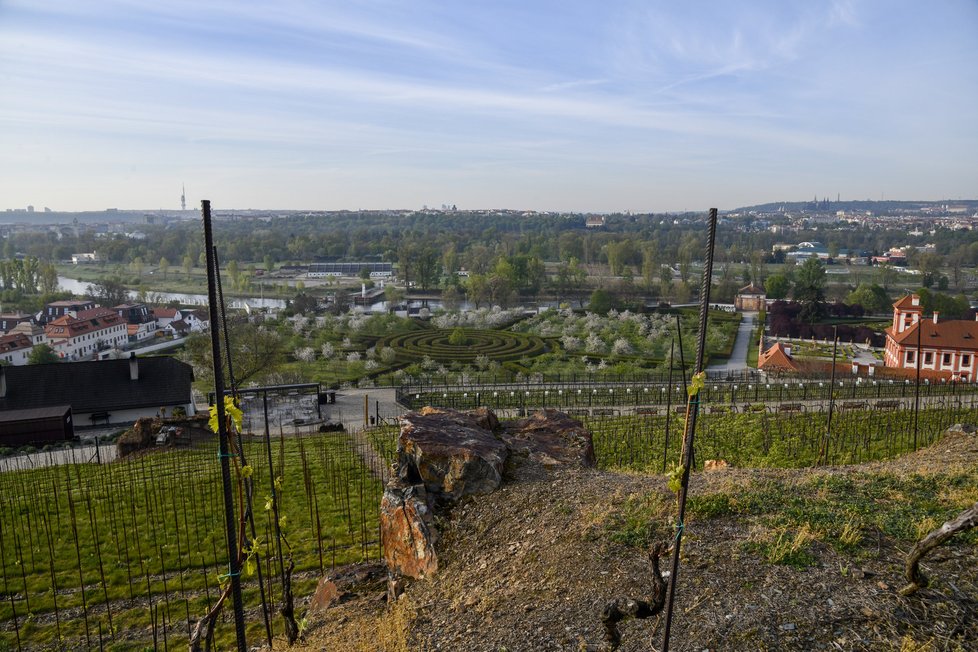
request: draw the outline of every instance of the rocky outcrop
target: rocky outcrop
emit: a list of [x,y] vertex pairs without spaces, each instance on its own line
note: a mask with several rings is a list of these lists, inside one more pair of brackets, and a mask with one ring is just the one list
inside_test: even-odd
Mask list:
[[393,478],[385,489],[380,508],[381,536],[389,577],[389,597],[396,597],[403,588],[405,578],[427,578],[437,571],[438,559],[435,547],[438,536],[433,519],[435,512],[468,497],[492,492],[501,484],[504,465],[511,453],[547,467],[572,465],[592,468],[595,462],[591,435],[580,423],[555,410],[541,411],[525,419],[501,425],[493,412],[484,408],[468,412],[429,408],[403,415]]
[[533,461],[548,467],[574,465],[594,467],[596,463],[591,433],[578,421],[557,410],[548,409],[539,411],[529,417],[505,424],[501,431],[501,438],[511,452],[525,454]]
[[395,477],[388,483],[383,495],[380,508],[381,539],[387,566],[395,575],[417,579],[432,575],[437,570],[438,560],[434,547],[439,535],[433,524],[433,512],[428,500],[428,493],[423,484],[409,484]]
[[497,439],[490,426],[497,421],[489,410],[477,414],[427,409],[404,415],[401,420],[401,431],[398,444],[398,478],[410,484],[422,484],[435,501],[442,504],[455,502],[467,495],[491,493],[499,486],[507,453],[506,445]]

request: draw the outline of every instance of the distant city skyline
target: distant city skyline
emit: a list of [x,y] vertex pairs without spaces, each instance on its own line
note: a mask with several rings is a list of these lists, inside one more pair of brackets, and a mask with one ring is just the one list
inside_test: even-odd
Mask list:
[[978,101],[978,3],[967,0],[934,3],[853,1],[799,2],[528,2],[285,2],[98,0],[92,2],[7,0],[0,4],[0,207],[85,211],[109,207],[178,210],[184,184],[188,209],[208,197],[219,209],[417,209],[422,205],[590,212],[696,211],[811,198],[946,200],[978,197],[978,128],[973,109]]

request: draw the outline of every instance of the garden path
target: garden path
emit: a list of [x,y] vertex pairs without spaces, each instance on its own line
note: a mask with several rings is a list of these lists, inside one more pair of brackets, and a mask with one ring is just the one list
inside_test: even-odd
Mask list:
[[747,361],[749,347],[757,314],[756,312],[745,312],[741,320],[736,337],[732,353],[729,359],[720,363],[714,364],[708,366],[708,371],[726,372],[741,371],[748,368]]

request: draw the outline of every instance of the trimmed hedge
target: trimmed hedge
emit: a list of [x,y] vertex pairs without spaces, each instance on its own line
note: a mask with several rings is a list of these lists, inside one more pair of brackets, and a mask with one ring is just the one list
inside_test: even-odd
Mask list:
[[398,361],[409,362],[418,362],[427,357],[440,362],[473,362],[479,355],[484,355],[495,361],[502,362],[537,356],[548,351],[548,345],[539,336],[496,330],[462,329],[464,344],[451,344],[452,333],[456,333],[455,340],[459,340],[457,328],[398,334],[384,339],[377,346],[391,347],[396,352]]

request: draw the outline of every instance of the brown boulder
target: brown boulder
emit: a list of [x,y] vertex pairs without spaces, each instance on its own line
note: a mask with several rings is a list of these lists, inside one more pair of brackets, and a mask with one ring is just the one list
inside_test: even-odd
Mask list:
[[400,479],[409,484],[422,483],[438,503],[454,502],[467,495],[491,493],[499,486],[507,453],[506,447],[483,423],[488,425],[495,421],[495,416],[489,411],[475,415],[451,410],[437,410],[426,408],[420,412],[408,413],[401,418],[401,430],[398,447],[398,472]]
[[385,489],[380,508],[380,533],[386,564],[391,575],[418,578],[426,577],[436,572],[438,563],[434,545],[437,539],[437,532],[434,528],[432,516],[427,500],[427,493],[423,485],[410,485],[393,478]]
[[588,467],[593,467],[596,463],[591,433],[578,421],[557,410],[547,409],[538,411],[526,418],[504,424],[501,431],[500,436],[511,452],[527,454],[530,460],[548,466],[565,466],[570,465]]

